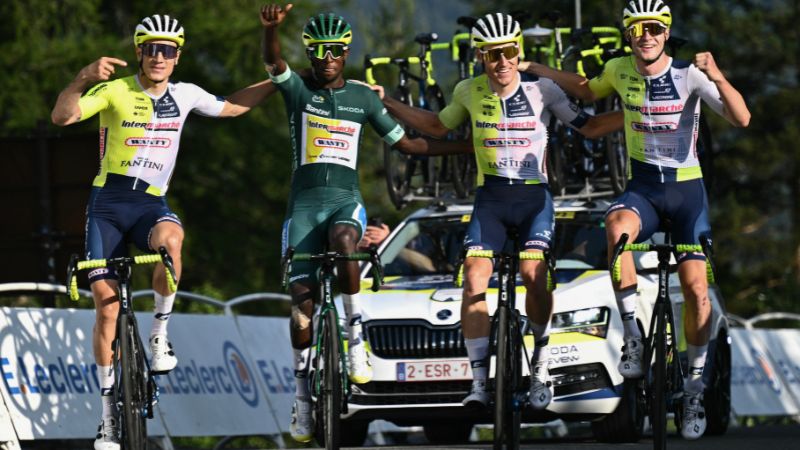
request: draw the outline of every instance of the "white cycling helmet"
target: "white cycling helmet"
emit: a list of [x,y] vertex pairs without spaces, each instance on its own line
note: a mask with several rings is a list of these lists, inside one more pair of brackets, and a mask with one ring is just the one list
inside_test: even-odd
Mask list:
[[488,14],[477,20],[471,31],[471,43],[473,47],[480,48],[489,45],[493,45],[513,42],[518,44],[522,50],[522,32],[519,23],[510,15],[499,13]]
[[670,9],[662,0],[631,0],[623,12],[623,27],[628,28],[632,23],[644,20],[656,20],[662,22],[668,28],[671,26],[672,20]]
[[134,42],[137,47],[146,41],[155,40],[168,40],[176,43],[179,48],[183,46],[185,40],[184,33],[184,29],[177,19],[171,18],[167,15],[162,15],[156,14],[145,18],[136,26],[134,37]]

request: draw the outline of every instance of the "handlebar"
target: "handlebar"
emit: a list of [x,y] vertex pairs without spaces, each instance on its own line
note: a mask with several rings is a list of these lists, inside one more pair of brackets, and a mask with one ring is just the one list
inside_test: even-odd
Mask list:
[[289,247],[283,257],[281,262],[282,272],[282,287],[287,290],[289,283],[289,275],[291,272],[291,263],[294,262],[308,261],[332,264],[337,261],[365,261],[371,263],[371,270],[373,277],[373,283],[371,289],[374,293],[378,291],[383,283],[383,269],[375,247],[370,247],[368,252],[359,252],[347,254],[343,254],[336,252],[329,252],[317,254],[303,253],[294,253],[294,247]]
[[[545,261],[547,265],[547,288],[548,292],[552,292],[555,288],[555,269],[552,258],[549,252],[543,251],[524,251],[517,254],[507,254],[490,250],[467,250],[464,259],[470,257],[474,257],[492,259],[498,259],[504,257],[516,257],[517,260],[532,260]],[[463,284],[463,262],[458,264],[457,274],[455,281],[455,285],[460,288]]]
[[710,283],[715,283],[715,277],[710,253],[711,243],[707,237],[702,237],[703,244],[655,244],[639,243],[627,244],[629,237],[628,233],[623,233],[613,248],[611,265],[612,279],[616,282],[621,281],[621,262],[619,258],[624,251],[650,252],[653,251],[659,252],[694,253],[703,253],[706,257],[706,270],[707,278]]
[[73,254],[68,265],[67,280],[70,299],[74,301],[78,301],[79,297],[77,282],[77,271],[114,266],[123,267],[144,264],[162,263],[165,269],[168,287],[173,292],[177,292],[177,278],[171,256],[167,252],[166,248],[161,246],[158,254],[139,255],[132,257],[119,257],[107,259],[100,259],[79,261],[78,256]]

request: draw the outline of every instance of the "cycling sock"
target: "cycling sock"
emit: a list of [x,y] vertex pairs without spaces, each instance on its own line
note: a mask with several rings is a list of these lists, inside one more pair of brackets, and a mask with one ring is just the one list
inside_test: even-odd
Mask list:
[[641,338],[641,334],[635,319],[637,288],[636,286],[619,291],[614,291],[615,296],[624,328],[624,338]]
[[296,397],[306,399],[310,398],[310,390],[308,384],[308,357],[310,352],[310,348],[300,349],[293,348],[294,362],[294,372],[296,388]]
[[102,418],[105,419],[115,417],[114,399],[113,392],[114,379],[113,366],[103,366],[97,365],[96,371],[101,392],[102,406]]
[[489,336],[472,339],[464,339],[473,374],[473,381],[480,381],[485,382],[488,375],[488,363],[489,341]]
[[176,296],[176,292],[166,296],[163,296],[157,292],[154,292],[155,305],[154,310],[155,313],[150,335],[152,337],[156,335],[167,335],[167,324],[170,317],[173,305]]
[[687,356],[689,365],[688,378],[684,390],[688,392],[697,393],[704,390],[703,373],[707,355],[707,351],[708,345],[694,346],[696,345],[687,344]]
[[535,366],[540,363],[545,362],[548,356],[546,352],[542,351],[549,343],[549,331],[548,324],[537,324],[530,320],[530,325],[534,335],[534,345],[533,354],[531,360],[531,364]]
[[355,293],[356,294],[342,294],[348,326],[348,340],[351,345],[356,345],[362,342],[361,309],[360,311],[359,294]]

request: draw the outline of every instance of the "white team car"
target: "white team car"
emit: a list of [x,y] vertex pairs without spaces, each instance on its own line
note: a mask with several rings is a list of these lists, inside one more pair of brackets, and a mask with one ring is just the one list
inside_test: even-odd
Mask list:
[[[467,441],[474,424],[492,422],[490,411],[476,411],[461,406],[470,386],[471,371],[460,327],[461,289],[454,286],[453,275],[460,253],[472,205],[441,205],[418,210],[397,226],[378,250],[385,269],[385,283],[380,292],[371,292],[368,266],[362,271],[362,317],[374,374],[372,382],[353,387],[343,426],[355,446],[362,442],[369,421],[380,418],[402,426],[421,425],[432,443],[454,443]],[[623,344],[622,328],[607,269],[603,215],[609,204],[605,200],[556,202],[556,229],[555,236],[557,289],[554,293],[554,310],[549,348],[550,370],[556,395],[546,411],[525,410],[522,422],[543,422],[559,418],[565,421],[591,421],[595,437],[603,441],[635,441],[642,435],[645,408],[635,382],[626,383],[617,370]],[[712,337],[706,369],[708,434],[725,432],[730,412],[730,348],[723,300],[716,286],[710,288],[712,303]],[[655,253],[635,256],[639,270],[640,299],[636,314],[642,328],[647,330],[657,287]],[[679,349],[685,349],[682,328],[682,296],[676,272],[670,276],[670,293],[680,338]],[[490,315],[496,307],[496,280],[492,280],[487,297]],[[516,306],[525,317],[524,289],[518,280]],[[526,326],[525,347],[532,352],[533,336]],[[524,365],[524,383],[528,384],[528,366]]]

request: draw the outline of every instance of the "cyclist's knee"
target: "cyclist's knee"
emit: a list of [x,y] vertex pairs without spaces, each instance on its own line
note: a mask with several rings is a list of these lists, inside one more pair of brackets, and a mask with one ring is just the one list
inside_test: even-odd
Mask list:
[[638,215],[630,210],[623,209],[617,210],[608,214],[605,219],[605,223],[607,236],[611,245],[617,242],[620,236],[624,233],[628,234],[629,238],[628,242],[633,242],[638,235],[640,227],[640,220]]
[[290,320],[291,324],[293,330],[303,331],[309,328],[311,324],[311,317],[313,309],[313,305],[311,301],[307,301],[308,305],[303,304],[297,305],[292,304]]
[[333,246],[336,251],[349,253],[355,251],[359,238],[357,229],[351,225],[335,225],[331,233],[330,239]]

